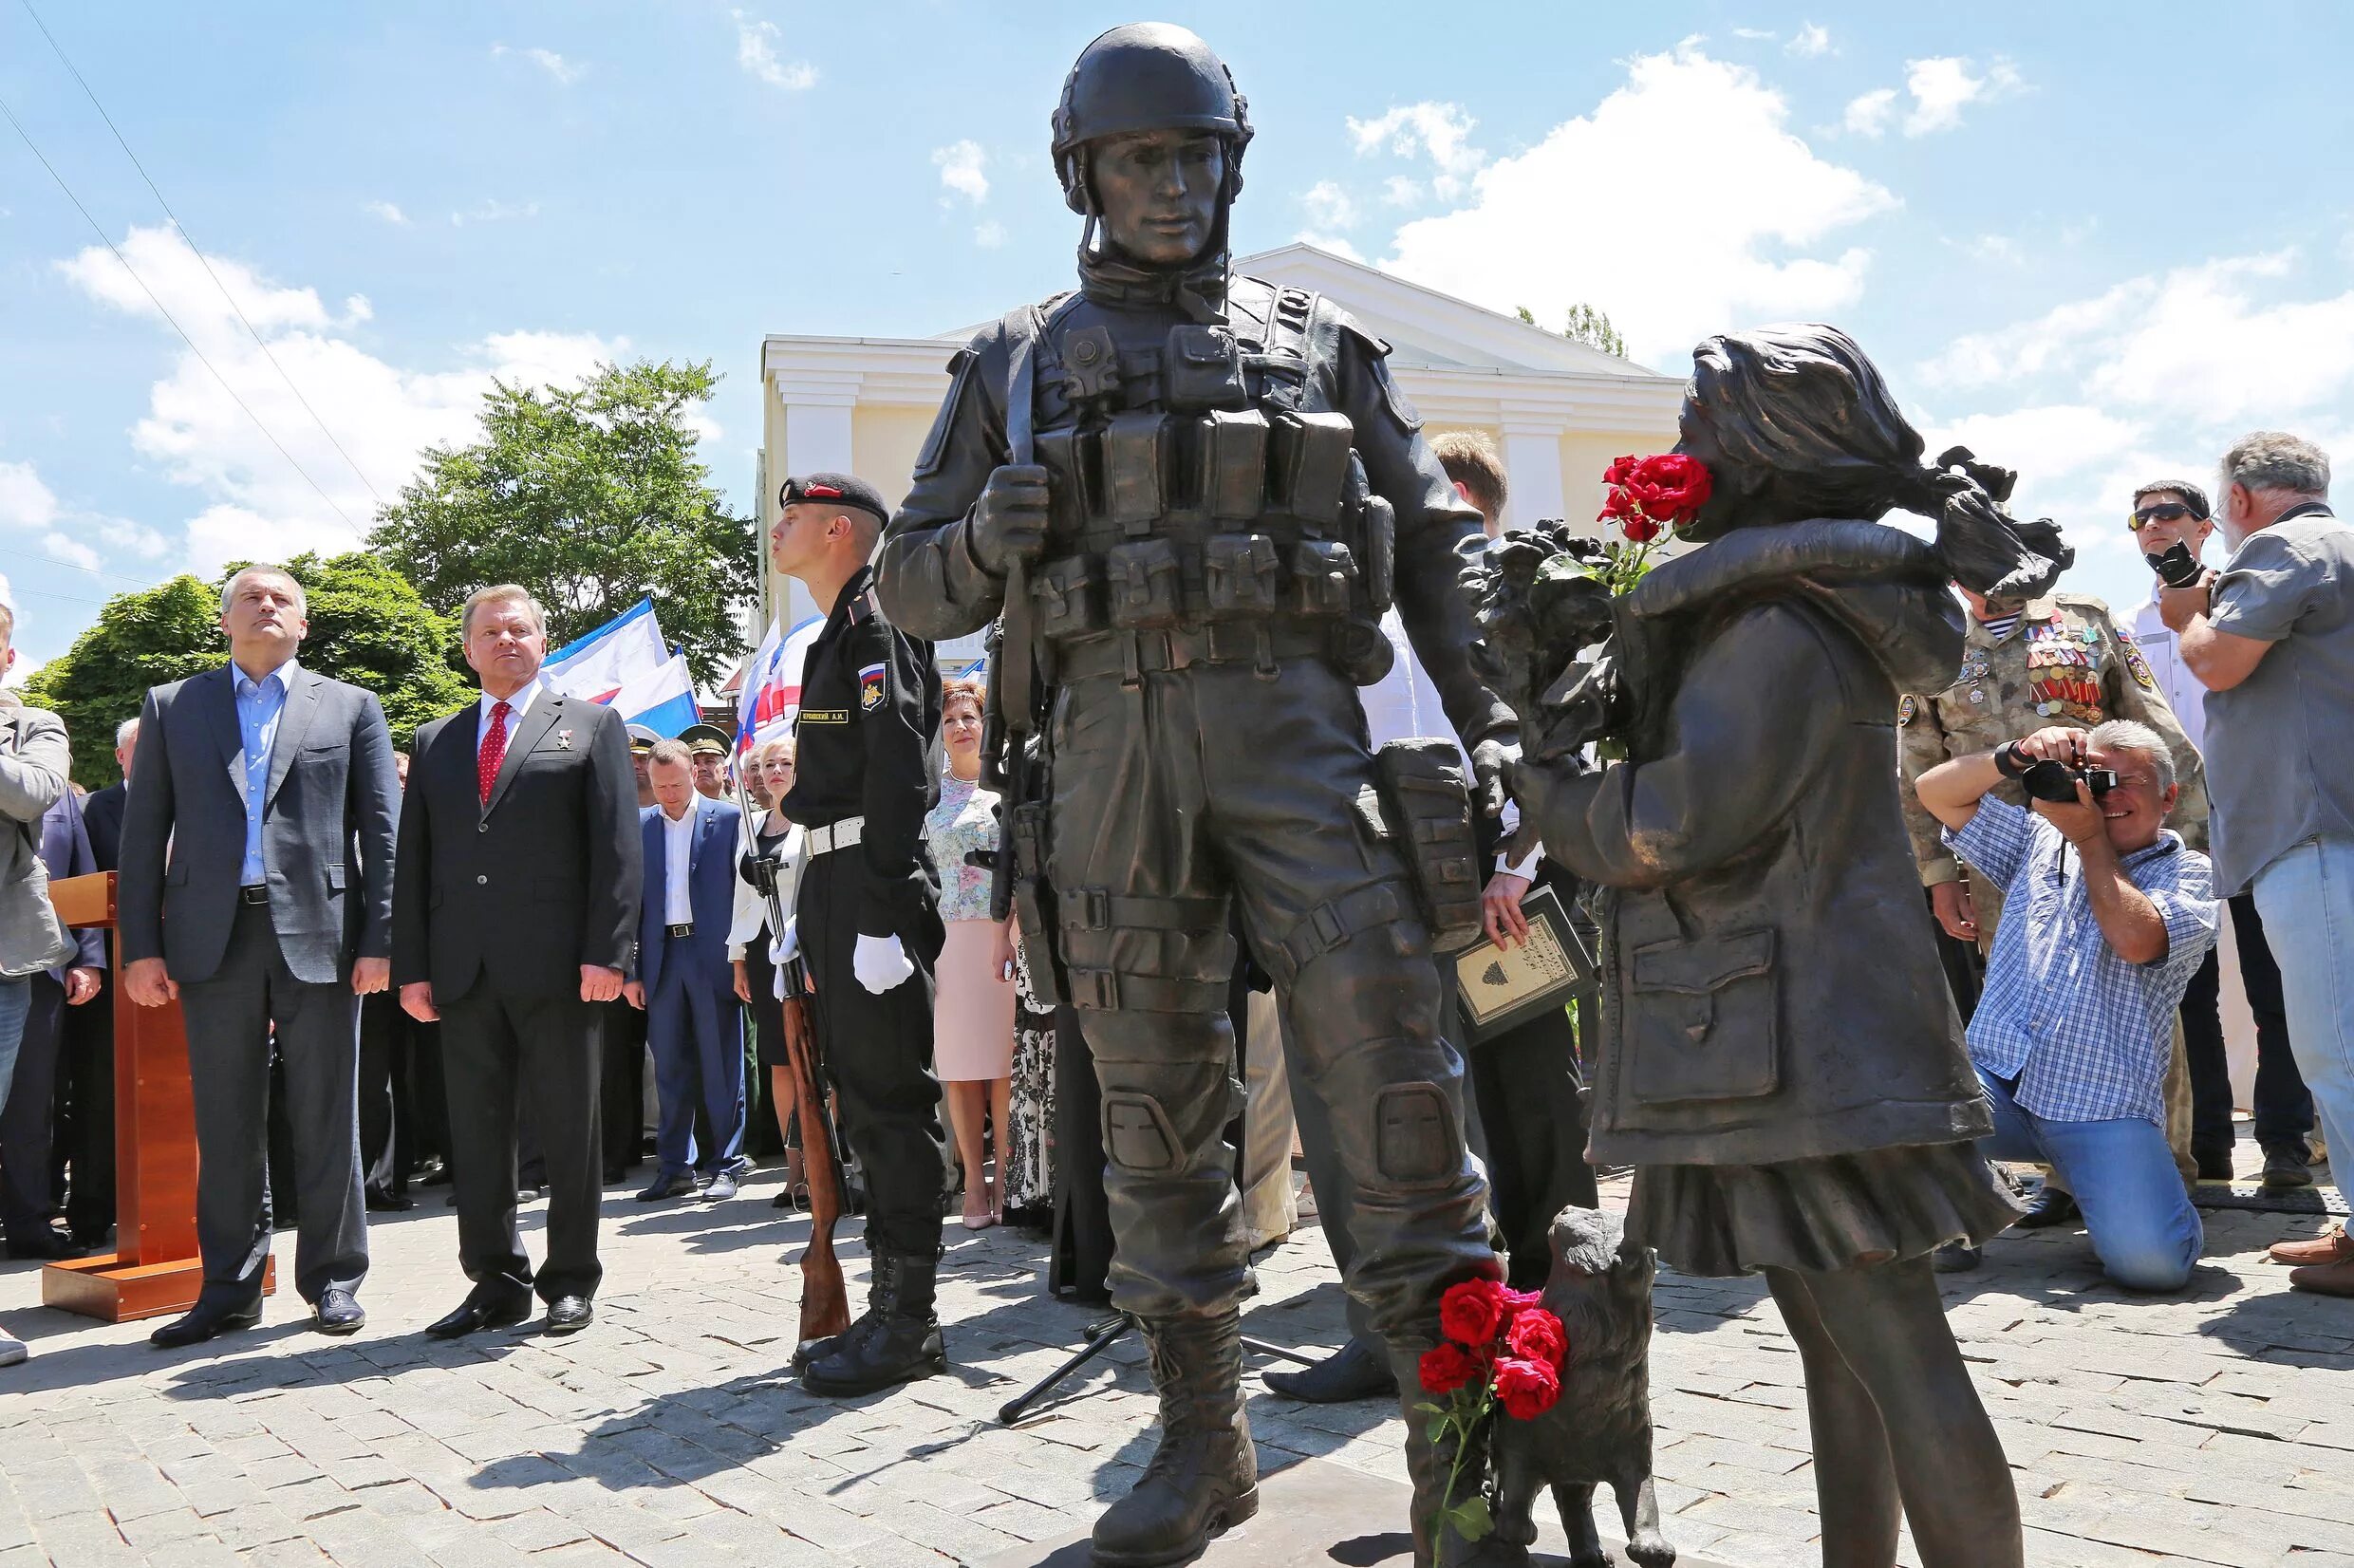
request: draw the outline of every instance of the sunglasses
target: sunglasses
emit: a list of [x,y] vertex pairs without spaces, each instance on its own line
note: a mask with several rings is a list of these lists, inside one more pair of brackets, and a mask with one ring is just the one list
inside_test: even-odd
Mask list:
[[2183,502],[2158,504],[2137,510],[2130,513],[2128,521],[2129,530],[2138,532],[2153,522],[2172,522],[2196,515],[2191,507]]

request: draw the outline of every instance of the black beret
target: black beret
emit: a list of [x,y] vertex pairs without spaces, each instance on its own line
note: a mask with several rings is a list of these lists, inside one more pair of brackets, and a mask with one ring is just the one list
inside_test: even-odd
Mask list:
[[780,487],[779,497],[781,505],[831,502],[870,513],[880,521],[887,521],[891,511],[872,485],[853,476],[839,473],[820,472],[804,476],[789,476]]

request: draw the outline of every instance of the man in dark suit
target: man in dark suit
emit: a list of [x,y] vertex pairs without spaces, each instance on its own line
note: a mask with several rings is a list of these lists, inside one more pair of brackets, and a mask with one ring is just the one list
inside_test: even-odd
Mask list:
[[[51,1162],[55,1085],[69,1008],[80,1009],[100,992],[106,962],[103,929],[86,928],[71,933],[78,948],[68,963],[30,976],[28,1011],[4,1112],[0,1111],[0,1210],[5,1210],[8,1256],[12,1260],[55,1260],[78,1256],[81,1249],[51,1226]],[[51,881],[93,873],[97,868],[84,828],[79,799],[69,788],[44,814],[38,824],[38,850]]]
[[263,566],[239,570],[223,589],[221,623],[233,660],[227,667],[149,691],[141,716],[140,759],[126,802],[118,905],[123,994],[140,1006],[183,1003],[199,1154],[197,1225],[205,1284],[192,1312],[151,1335],[164,1349],[192,1344],[259,1321],[261,1283],[272,1236],[266,1185],[271,1043],[282,1060],[298,1193],[296,1286],[325,1334],[351,1334],[365,1320],[356,1297],[369,1261],[355,1131],[358,999],[388,984],[397,787],[389,733],[376,697],[301,668],[294,658],[308,627],[303,588],[279,568]]
[[[419,729],[401,826],[393,964],[403,1008],[416,1019],[440,1022],[462,1267],[475,1287],[459,1307],[426,1331],[444,1338],[523,1321],[535,1288],[548,1304],[547,1332],[567,1335],[587,1326],[602,1271],[596,1250],[600,1198],[599,1057],[605,1004],[619,998],[633,957],[644,866],[627,740],[622,718],[607,708],[550,690],[538,674],[546,654],[545,613],[525,588],[507,584],[473,593],[461,615],[465,657],[483,685],[478,702]],[[535,1278],[515,1223],[517,1078],[525,1077],[550,1185],[546,1260]]]
[[[657,1133],[658,1171],[639,1200],[651,1202],[696,1193],[696,1169],[708,1174],[707,1197],[717,1202],[735,1196],[743,1160],[745,1084],[740,1009],[735,999],[729,951],[740,810],[698,791],[690,753],[681,740],[665,738],[650,749],[649,773],[656,803],[640,813],[645,872],[636,972],[625,990],[629,1002],[645,1013],[647,1037],[655,1061],[660,1113]],[[694,1133],[697,1109],[703,1110],[709,1136],[699,1148]]]
[[[69,1164],[65,1214],[73,1242],[85,1251],[103,1246],[115,1222],[114,1009],[120,985],[102,984],[93,999],[66,1015],[65,1049],[57,1093],[57,1139],[52,1151],[52,1190]],[[115,756],[123,777],[82,801],[83,818],[96,870],[119,870],[122,823],[140,723],[136,717],[121,721],[116,732]]]

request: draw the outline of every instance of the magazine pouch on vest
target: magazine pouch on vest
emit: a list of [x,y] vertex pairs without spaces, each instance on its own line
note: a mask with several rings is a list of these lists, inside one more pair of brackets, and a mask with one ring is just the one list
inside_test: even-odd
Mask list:
[[1482,921],[1481,888],[1470,793],[1459,751],[1452,741],[1435,738],[1405,738],[1387,742],[1375,752],[1376,784],[1395,835],[1401,843],[1434,952],[1447,953],[1467,946],[1480,935]]

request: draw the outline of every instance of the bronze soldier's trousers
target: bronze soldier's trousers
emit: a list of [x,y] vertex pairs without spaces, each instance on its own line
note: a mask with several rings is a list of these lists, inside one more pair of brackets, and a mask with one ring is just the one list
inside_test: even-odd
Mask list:
[[1438,1289],[1494,1260],[1483,1229],[1484,1185],[1466,1149],[1459,1116],[1461,1061],[1439,1035],[1437,981],[1399,848],[1387,840],[1372,797],[1373,768],[1355,689],[1321,661],[1292,659],[1263,677],[1245,662],[1153,672],[1149,632],[1146,660],[1134,683],[1116,672],[1066,681],[1054,708],[1051,876],[1072,996],[1102,1085],[1108,1197],[1117,1245],[1111,1279],[1114,1305],[1149,1319],[1215,1312],[1240,1301],[1247,1264],[1225,1126],[1237,1097],[1226,989],[1236,957],[1225,913],[1230,894],[1298,1033],[1298,1061],[1332,1111],[1339,1157],[1357,1188],[1353,1226],[1359,1250],[1348,1283],[1384,1335],[1428,1333]]

